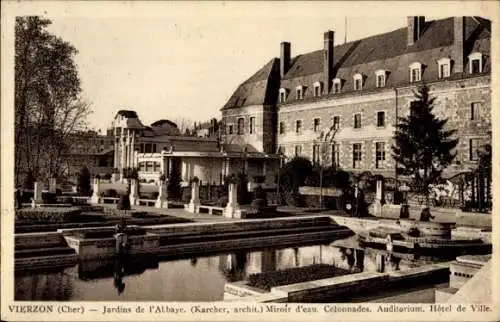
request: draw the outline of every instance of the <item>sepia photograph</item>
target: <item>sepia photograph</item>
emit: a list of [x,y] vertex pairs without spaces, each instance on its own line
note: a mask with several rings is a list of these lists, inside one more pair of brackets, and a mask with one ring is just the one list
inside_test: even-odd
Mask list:
[[[498,24],[492,11],[425,11],[425,4],[385,14],[383,10],[358,12],[344,3],[187,2],[137,2],[88,4],[61,4],[62,11],[40,5],[40,10],[9,15],[10,28],[2,33],[2,55],[7,32],[10,38],[12,102],[2,101],[2,120],[9,114],[9,130],[2,129],[2,175],[2,227],[2,261],[2,280],[10,279],[8,307],[2,300],[2,316],[27,318],[26,313],[82,313],[90,311],[76,302],[94,303],[90,310],[104,318],[125,320],[142,310],[126,305],[141,302],[147,314],[223,314],[258,314],[317,313],[332,320],[332,313],[423,313],[491,313],[493,309],[493,118],[493,40]],[[135,4],[148,12],[131,15]],[[346,308],[332,303],[353,304]],[[2,75],[2,93],[7,78]]]

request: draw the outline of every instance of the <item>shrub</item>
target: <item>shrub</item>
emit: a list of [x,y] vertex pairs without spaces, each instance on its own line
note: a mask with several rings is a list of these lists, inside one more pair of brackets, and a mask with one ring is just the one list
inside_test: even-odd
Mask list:
[[226,207],[228,202],[228,197],[226,196],[222,196],[224,197],[220,197],[215,203],[217,207]]
[[83,167],[80,172],[78,177],[77,188],[78,192],[82,195],[86,196],[90,196],[91,188],[90,182],[91,176],[91,175],[87,167]]
[[118,194],[116,190],[114,189],[107,189],[101,192],[101,196],[104,197],[114,198],[118,196]]
[[170,175],[167,188],[168,194],[170,196],[174,199],[179,199],[181,196],[181,184],[180,186],[181,181],[181,177],[179,172],[177,171],[172,171]]
[[48,192],[42,192],[42,202],[45,204],[56,204],[57,202],[57,198],[56,193]]
[[120,210],[130,210],[131,208],[129,195],[127,194],[123,195],[121,195],[117,205],[117,209]]
[[16,210],[15,215],[15,220],[16,224],[25,224],[48,223],[58,223],[71,221],[74,216],[80,215],[82,210],[78,207],[62,207],[52,208],[49,207],[45,208],[25,208]]
[[32,171],[28,171],[26,174],[26,176],[24,179],[23,184],[23,188],[26,189],[34,189],[34,185],[35,179]]
[[110,173],[108,173],[104,175],[101,177],[105,180],[110,180],[112,176]]

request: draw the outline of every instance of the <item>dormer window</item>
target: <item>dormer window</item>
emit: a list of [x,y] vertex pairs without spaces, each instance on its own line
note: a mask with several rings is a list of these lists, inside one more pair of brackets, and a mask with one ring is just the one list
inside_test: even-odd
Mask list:
[[450,76],[451,65],[451,61],[450,58],[443,58],[439,60],[438,61],[438,67],[439,78],[445,78]]
[[375,72],[376,76],[376,88],[385,87],[386,81],[386,71],[384,70],[378,70]]
[[303,90],[304,92],[303,86],[300,85],[296,87],[296,99],[299,100],[303,99]]
[[363,79],[363,76],[359,73],[358,73],[353,76],[354,84],[354,90],[361,90],[363,85],[362,83]]
[[315,84],[314,82],[314,97],[320,97],[322,92],[322,84],[320,82],[316,82]]
[[333,93],[336,94],[341,92],[341,88],[342,82],[340,78],[335,78],[333,81]]
[[279,91],[279,101],[282,105],[283,104],[286,102],[286,98],[287,90],[285,88],[281,88]]
[[482,54],[479,52],[475,52],[473,53],[472,53],[468,56],[469,60],[469,73],[471,74],[482,73]]
[[421,81],[421,76],[422,64],[418,62],[416,62],[410,65],[410,82],[416,82]]

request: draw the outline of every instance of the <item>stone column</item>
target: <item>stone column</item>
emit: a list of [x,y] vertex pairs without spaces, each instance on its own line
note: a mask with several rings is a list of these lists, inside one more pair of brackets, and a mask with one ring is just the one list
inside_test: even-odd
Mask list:
[[188,211],[192,213],[198,213],[199,211],[200,202],[199,195],[199,182],[197,181],[193,181],[191,187],[191,198],[190,202],[188,206]]
[[225,216],[229,218],[237,218],[241,217],[241,215],[239,205],[237,199],[237,186],[235,183],[231,183],[230,185],[229,183],[229,189],[228,202],[225,211]]
[[167,182],[163,180],[160,180],[159,183],[159,192],[157,200],[155,206],[157,208],[168,208],[168,199]]
[[43,203],[42,194],[43,185],[39,182],[35,182],[34,185],[34,195],[32,199],[32,208],[38,207],[36,206]]
[[385,255],[381,254],[377,254],[376,257],[376,268],[377,272],[382,273],[386,272],[385,271]]
[[276,251],[272,250],[264,250],[261,254],[261,272],[269,272],[276,271],[277,265],[277,260]]
[[383,181],[381,180],[377,180],[376,185],[376,196],[374,204],[374,215],[378,217],[381,216],[382,216],[382,203],[384,196],[383,185]]
[[136,155],[135,142],[135,138],[136,134],[135,131],[132,131],[131,142],[131,148],[132,160],[131,167],[135,167],[136,161]]
[[49,192],[54,193],[56,193],[57,183],[56,178],[53,177],[49,179]]
[[137,179],[131,179],[131,185],[130,198],[130,202],[131,206],[133,205],[137,205],[138,203],[139,196],[138,193],[138,187],[139,183]]
[[119,139],[120,141],[120,160],[121,158],[119,170],[120,170],[120,180],[123,184],[124,177],[124,173],[123,170],[126,166],[125,165],[125,155],[126,151],[125,146],[125,130],[123,127],[121,130],[121,134]]
[[100,189],[100,183],[98,178],[94,178],[93,181],[93,193],[91,199],[91,203],[95,204],[99,204],[100,200],[100,195],[99,197]]
[[126,163],[127,167],[131,167],[131,130],[129,129],[127,129],[127,139],[126,144],[127,148]]

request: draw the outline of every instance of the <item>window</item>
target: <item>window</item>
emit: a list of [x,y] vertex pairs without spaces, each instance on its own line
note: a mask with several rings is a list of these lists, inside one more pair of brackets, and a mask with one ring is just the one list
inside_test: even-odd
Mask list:
[[376,76],[376,87],[385,87],[385,86],[386,80],[385,82],[386,75],[386,71],[384,70],[378,70],[375,72]]
[[315,97],[319,97],[321,96],[322,88],[322,84],[320,82],[316,82],[314,85],[314,95]]
[[296,126],[295,131],[298,135],[299,133],[300,135],[302,126],[302,122],[301,120],[297,120],[296,122]]
[[363,85],[362,82],[363,78],[361,74],[357,73],[359,74],[355,74],[353,78],[354,82],[354,90],[361,90]]
[[341,83],[342,85],[341,79],[337,78],[336,77],[333,81],[333,85],[334,85],[333,89],[334,93],[340,93],[341,91]]
[[417,62],[410,65],[410,82],[416,82],[421,81],[421,67],[422,67],[420,63]]
[[279,134],[284,134],[285,132],[285,126],[284,122],[280,122],[279,125]]
[[378,112],[377,113],[377,127],[384,127],[385,125],[385,113],[384,111],[380,111]]
[[299,157],[302,153],[301,147],[300,145],[296,145],[295,148],[295,157]]
[[238,121],[237,134],[239,135],[243,135],[244,133],[244,118],[239,118]]
[[296,99],[299,100],[303,99],[303,87],[301,86],[297,86],[296,89]]
[[338,144],[334,144],[331,146],[332,150],[332,157],[331,155],[332,161],[332,166],[340,166],[340,157],[339,153],[340,149],[340,145]]
[[156,153],[157,151],[157,145],[156,144],[152,144],[152,153]]
[[250,117],[250,126],[249,130],[250,134],[254,134],[255,132],[255,117]]
[[313,165],[319,165],[320,163],[320,146],[318,144],[314,144],[316,145],[313,145]]
[[481,103],[479,102],[473,102],[472,104],[471,102],[470,119],[471,120],[479,120],[479,111],[481,108]]
[[154,172],[160,172],[161,170],[161,166],[160,162],[154,162],[153,165],[154,166],[153,169]]
[[439,73],[439,78],[445,78],[450,76],[450,74],[451,60],[448,58],[443,58],[438,61]]
[[280,145],[278,148],[278,154],[280,154],[284,155],[285,153],[285,147]]
[[282,88],[281,88],[279,92],[279,102],[282,103],[282,104],[286,102],[286,89]]
[[354,115],[354,128],[361,128],[361,113],[360,115],[359,113]]
[[383,142],[376,142],[376,165],[375,163],[376,168],[380,168],[381,167],[383,162],[385,159],[385,143]]
[[233,125],[228,125],[228,132],[229,134],[233,134]]
[[334,116],[333,119],[333,128],[335,129],[339,129],[340,125],[340,117],[338,116]]
[[353,145],[353,168],[358,168],[360,167],[361,157],[362,159],[361,145],[360,143],[356,143],[354,144]]
[[469,160],[472,161],[477,161],[478,159],[479,140],[480,139],[470,139],[469,142]]
[[315,118],[314,121],[314,132],[318,132],[320,129],[320,118]]
[[469,55],[469,70],[470,74],[481,73],[482,71],[482,54],[478,52],[474,52]]

